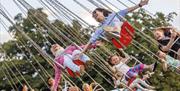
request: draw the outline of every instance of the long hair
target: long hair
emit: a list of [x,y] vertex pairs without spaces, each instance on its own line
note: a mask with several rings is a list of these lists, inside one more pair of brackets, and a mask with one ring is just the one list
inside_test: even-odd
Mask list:
[[153,32],[154,33],[157,31],[163,32],[165,36],[166,36],[170,37],[171,35],[171,34],[170,30],[174,28],[168,27],[157,27],[159,28],[155,28]]
[[96,14],[96,11],[98,11],[102,12],[105,17],[106,17],[110,14],[112,13],[112,12],[106,9],[102,8],[97,8],[92,12],[92,16],[95,12]]
[[163,27],[158,27],[153,30],[156,31],[160,31],[165,32],[171,30],[169,29],[173,29],[171,27],[167,27],[161,26]]

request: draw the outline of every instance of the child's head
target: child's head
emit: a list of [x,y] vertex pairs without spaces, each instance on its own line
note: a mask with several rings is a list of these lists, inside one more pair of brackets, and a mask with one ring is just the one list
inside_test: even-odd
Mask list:
[[79,88],[75,86],[71,86],[73,87],[69,87],[68,90],[69,91],[79,91]]
[[154,29],[153,33],[156,40],[161,40],[164,36],[164,28],[157,28],[155,29]]
[[166,34],[167,36],[167,33],[171,31],[173,28],[171,27],[159,27],[155,29],[154,29],[153,33],[156,40],[161,40]]
[[156,53],[159,58],[165,58],[166,57],[166,53],[163,52],[159,50],[157,53]]
[[101,8],[96,8],[92,13],[92,17],[98,22],[100,22],[104,21],[105,17],[107,17],[111,12],[105,9]]
[[28,91],[28,88],[25,81],[20,82],[23,84],[20,86],[19,85],[18,91]]
[[54,79],[50,77],[48,79],[48,84],[49,86],[53,86],[54,82]]
[[109,56],[108,60],[109,64],[113,66],[116,65],[121,61],[122,57],[117,55],[112,55],[110,56]]
[[64,51],[64,48],[57,44],[53,44],[51,47],[51,49],[50,49],[54,56],[55,56],[58,51]]
[[83,91],[90,91],[90,85],[86,83],[84,83],[82,87]]

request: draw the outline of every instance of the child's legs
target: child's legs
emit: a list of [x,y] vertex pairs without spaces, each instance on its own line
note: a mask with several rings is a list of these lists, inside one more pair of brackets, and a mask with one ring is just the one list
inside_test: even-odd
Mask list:
[[85,63],[88,61],[90,61],[90,59],[87,55],[83,54],[80,58],[81,61]]
[[131,68],[130,69],[127,73],[127,75],[130,79],[138,76],[138,74],[144,70],[144,64],[139,64]]
[[[84,53],[81,57],[80,55],[80,60],[85,63],[91,59],[86,55]],[[73,58],[78,54],[82,53],[81,52],[80,50],[74,50],[72,54]]]
[[138,75],[138,73],[133,71],[131,68],[126,74],[127,76],[125,77],[131,79],[132,78],[136,78]]
[[152,87],[146,83],[146,82],[139,78],[136,79],[132,82],[134,83],[138,83],[142,85],[147,88],[148,88]]
[[133,88],[138,87],[136,88],[143,90],[141,91],[146,91],[148,89],[143,88],[140,84],[136,83],[132,83],[129,87],[133,89]]
[[64,55],[64,63],[63,63],[65,67],[71,68],[70,69],[74,72],[79,72],[80,71],[80,67],[78,65],[74,64],[74,63],[71,57],[69,56],[71,55]]
[[136,73],[139,74],[137,73],[143,72],[144,68],[145,70],[145,65],[143,64],[139,64],[135,66],[130,69],[131,70]]
[[139,73],[145,71],[143,70],[148,70],[152,71],[154,66],[154,64],[149,65],[143,64],[139,64],[137,65],[132,68],[131,69],[135,72]]

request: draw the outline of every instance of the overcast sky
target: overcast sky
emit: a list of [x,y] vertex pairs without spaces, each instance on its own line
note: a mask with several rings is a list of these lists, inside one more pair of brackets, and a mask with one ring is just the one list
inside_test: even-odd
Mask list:
[[[154,14],[156,12],[162,12],[166,14],[170,13],[171,12],[175,12],[179,15],[175,17],[174,22],[172,22],[172,25],[179,28],[180,30],[180,0],[150,0],[149,4],[148,5],[144,7],[146,9],[152,13]],[[58,0],[71,10],[80,16],[90,24],[93,25],[97,25],[97,21],[96,23],[95,20],[91,18],[91,15],[80,7],[75,3],[74,4],[73,0]],[[21,12],[18,8],[14,3],[13,0],[0,0],[1,4],[5,7],[12,16],[15,16],[16,14]],[[8,34],[4,29],[0,23],[0,43],[6,42],[7,41],[12,38],[8,35]],[[39,0],[24,0],[26,1],[32,5],[32,6],[38,8],[36,7],[41,7],[41,4],[37,1]],[[76,0],[82,2],[83,2],[84,6],[85,5],[92,10],[96,8],[91,4],[86,1],[88,0]],[[121,9],[125,9],[126,7],[121,4],[116,1],[118,0],[107,0],[113,3]],[[129,6],[133,6],[134,5],[127,0],[120,0],[125,3]],[[131,0],[134,2],[138,3],[141,0]],[[2,17],[0,14],[0,18],[2,19]],[[53,19],[51,16],[50,19]]]

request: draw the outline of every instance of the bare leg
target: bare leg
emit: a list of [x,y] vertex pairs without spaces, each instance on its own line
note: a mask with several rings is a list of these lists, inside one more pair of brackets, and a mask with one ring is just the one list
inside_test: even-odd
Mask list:
[[114,88],[117,88],[117,81],[115,77],[112,77],[114,84]]
[[153,65],[146,65],[145,63],[144,68],[146,70],[151,70],[153,67]]
[[143,91],[147,91],[149,90],[142,87],[142,86],[137,83],[133,83],[128,87],[133,88],[137,87],[137,88],[142,90]]
[[144,81],[138,78],[132,83],[139,83],[145,87],[149,89],[153,89],[155,88],[149,85]]

